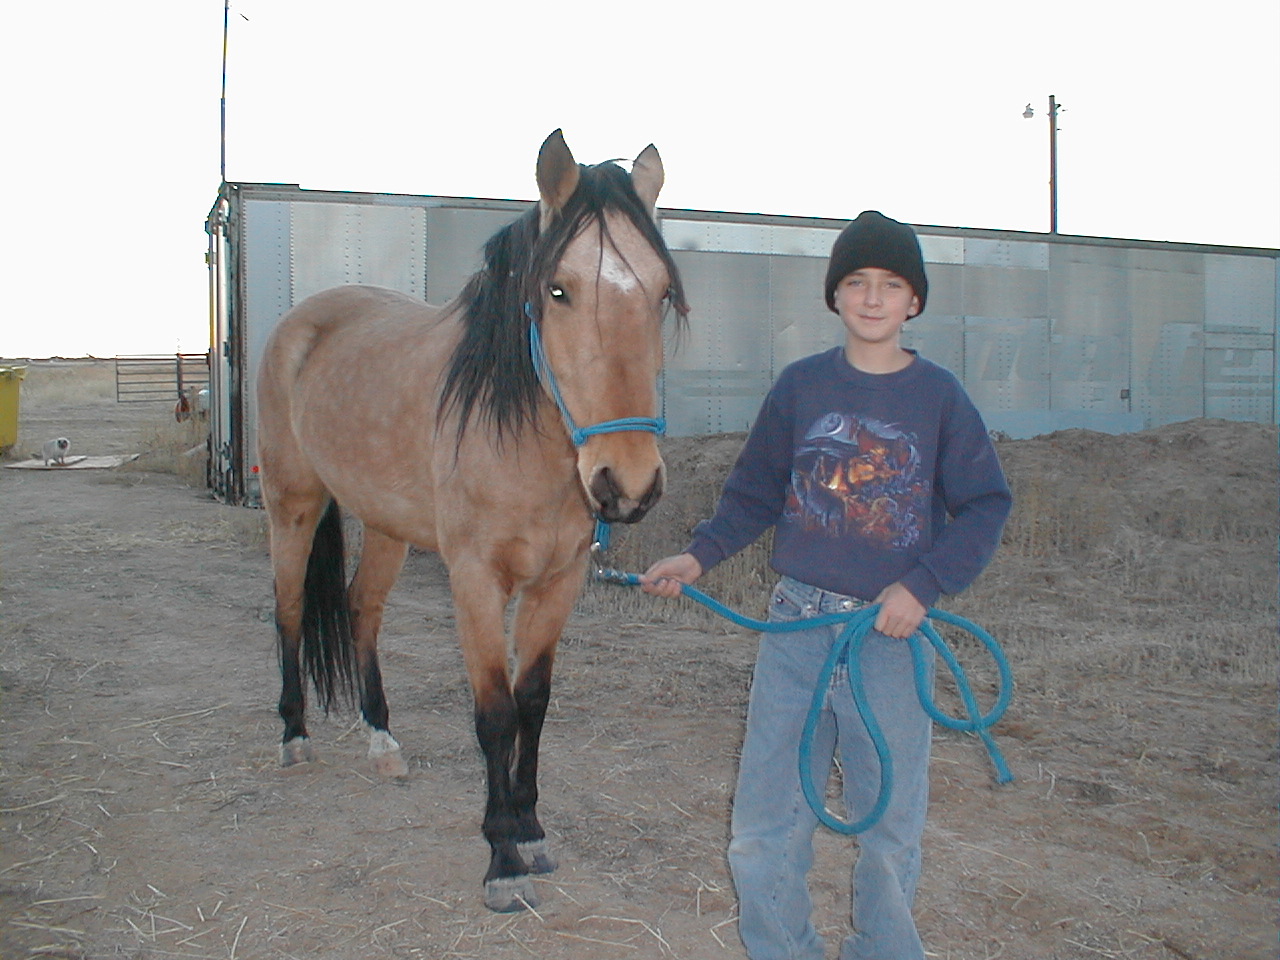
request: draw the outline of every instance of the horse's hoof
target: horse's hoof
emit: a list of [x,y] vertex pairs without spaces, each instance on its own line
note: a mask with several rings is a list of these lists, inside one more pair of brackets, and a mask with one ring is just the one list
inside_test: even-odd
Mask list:
[[501,913],[509,913],[536,908],[539,902],[534,890],[534,885],[527,875],[495,878],[485,882],[485,904],[490,910]]
[[288,767],[301,763],[313,762],[316,758],[308,737],[301,736],[282,743],[280,749],[280,767]]
[[558,860],[551,854],[548,842],[544,839],[517,843],[517,851],[528,867],[531,874],[546,874],[554,872],[558,866]]
[[408,767],[402,756],[400,745],[386,730],[372,729],[370,735],[370,744],[368,752],[375,773],[386,778],[404,778],[408,776]]
[[371,758],[374,772],[381,777],[391,779],[400,779],[407,778],[409,769],[399,750]]

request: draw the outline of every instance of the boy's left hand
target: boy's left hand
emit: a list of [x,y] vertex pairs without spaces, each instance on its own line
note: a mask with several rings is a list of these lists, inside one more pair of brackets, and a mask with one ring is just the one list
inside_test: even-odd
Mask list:
[[886,636],[897,639],[907,639],[917,631],[925,618],[927,610],[906,587],[899,583],[894,583],[882,590],[875,600],[881,607],[873,628]]

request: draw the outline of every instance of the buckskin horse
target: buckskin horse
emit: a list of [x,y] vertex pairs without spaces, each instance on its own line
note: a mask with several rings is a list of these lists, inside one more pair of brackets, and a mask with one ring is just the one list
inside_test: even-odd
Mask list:
[[[675,265],[658,229],[655,203],[665,175],[658,151],[650,144],[627,170],[615,162],[579,166],[558,129],[544,141],[536,163],[539,202],[487,241],[481,268],[452,303],[438,308],[390,290],[367,286],[335,287],[300,302],[281,319],[266,348],[258,380],[260,478],[269,525],[281,674],[282,765],[315,759],[305,724],[305,684],[309,678],[324,709],[357,696],[370,736],[369,755],[381,775],[404,776],[409,771],[390,729],[376,646],[386,600],[412,545],[438,552],[447,564],[459,638],[474,699],[474,724],[488,774],[483,833],[492,849],[484,884],[486,906],[502,912],[537,905],[531,875],[556,868],[536,812],[538,757],[557,641],[585,580],[594,521],[638,522],[661,496],[665,471],[655,436],[663,430],[656,382],[663,362],[663,321],[670,307],[682,323],[688,309]],[[340,507],[363,523],[363,543],[355,574],[347,584]],[[514,602],[508,638],[505,613]]]

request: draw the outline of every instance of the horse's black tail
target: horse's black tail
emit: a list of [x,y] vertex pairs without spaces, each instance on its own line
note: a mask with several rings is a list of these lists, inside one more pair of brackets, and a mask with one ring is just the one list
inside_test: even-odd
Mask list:
[[315,532],[305,578],[302,624],[302,657],[304,670],[313,683],[318,698],[327,714],[336,701],[353,702],[355,659],[346,581],[344,547],[341,514],[336,501],[331,501]]

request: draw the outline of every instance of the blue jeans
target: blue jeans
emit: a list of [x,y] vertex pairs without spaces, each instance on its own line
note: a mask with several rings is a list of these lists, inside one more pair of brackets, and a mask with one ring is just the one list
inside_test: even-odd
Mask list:
[[[820,671],[842,627],[837,624],[794,633],[762,633],[753,679],[733,813],[729,859],[740,907],[739,932],[751,960],[823,960],[824,944],[813,925],[807,875],[813,863],[813,834],[818,822],[803,794],[798,775],[799,742]],[[893,796],[882,818],[858,838],[859,854],[852,873],[854,933],[841,945],[840,960],[923,960],[924,952],[911,912],[920,869],[920,843],[926,816],[932,725],[917,696],[909,644],[871,630],[864,640],[861,663],[866,690],[893,759]],[[811,752],[815,783],[822,794],[838,747],[842,767],[846,819],[861,819],[876,801],[880,775],[878,758],[849,690],[847,669],[841,664],[834,674]],[[784,577],[771,596],[770,621],[793,620],[855,608],[863,603]]]

